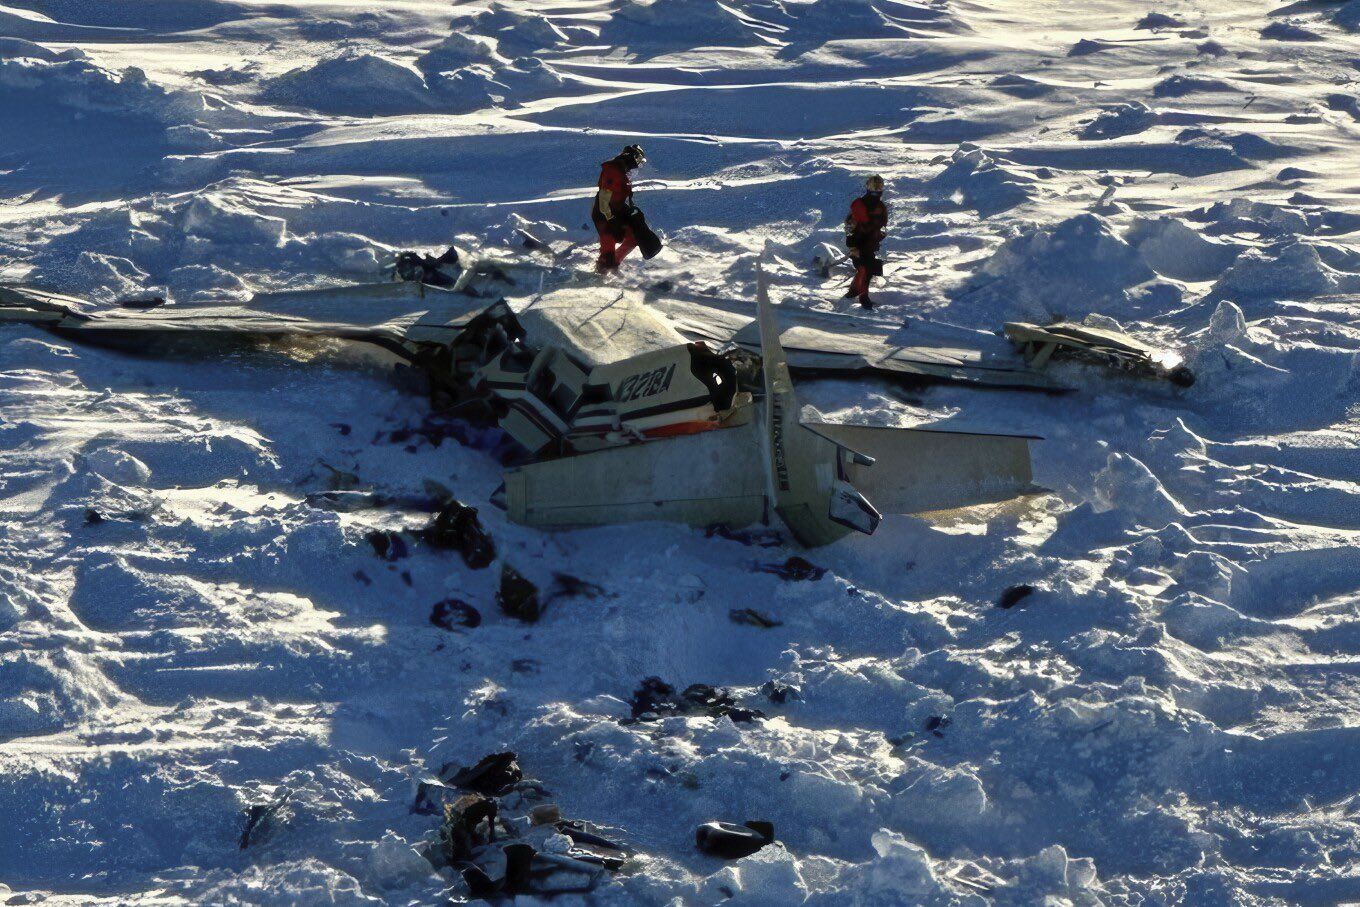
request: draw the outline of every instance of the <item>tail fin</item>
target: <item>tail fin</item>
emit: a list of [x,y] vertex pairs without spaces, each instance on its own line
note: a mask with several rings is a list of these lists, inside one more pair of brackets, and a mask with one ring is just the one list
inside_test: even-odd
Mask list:
[[878,511],[845,479],[845,460],[858,458],[854,452],[803,426],[785,354],[780,341],[777,321],[768,297],[768,283],[762,268],[758,273],[757,305],[765,388],[766,445],[768,480],[776,511],[800,543],[810,547],[827,544],[842,537],[851,529],[870,534],[882,519]]

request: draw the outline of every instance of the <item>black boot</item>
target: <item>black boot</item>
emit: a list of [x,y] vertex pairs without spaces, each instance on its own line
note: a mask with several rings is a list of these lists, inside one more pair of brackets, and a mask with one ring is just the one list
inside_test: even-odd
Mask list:
[[858,301],[861,306],[867,309],[872,309],[874,306],[874,302],[867,292],[858,296]]

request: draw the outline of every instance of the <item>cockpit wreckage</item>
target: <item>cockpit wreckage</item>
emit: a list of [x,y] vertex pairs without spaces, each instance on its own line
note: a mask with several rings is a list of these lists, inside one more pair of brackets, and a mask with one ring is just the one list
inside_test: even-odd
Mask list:
[[0,319],[39,324],[63,336],[93,342],[142,344],[148,337],[335,338],[375,344],[422,368],[441,398],[494,420],[527,456],[504,472],[504,485],[493,500],[518,524],[555,529],[655,520],[734,529],[780,519],[802,546],[823,546],[853,531],[873,533],[884,514],[924,513],[1003,501],[1033,492],[1029,436],[863,426],[802,419],[792,376],[878,376],[1048,390],[1057,388],[1049,377],[1022,362],[969,350],[897,346],[881,324],[808,311],[775,311],[761,277],[756,304],[591,285],[564,285],[520,299],[485,300],[501,285],[516,282],[503,265],[431,258],[429,268],[407,267],[403,281],[257,295],[247,303],[172,305],[95,311],[81,300],[23,287],[0,287]]

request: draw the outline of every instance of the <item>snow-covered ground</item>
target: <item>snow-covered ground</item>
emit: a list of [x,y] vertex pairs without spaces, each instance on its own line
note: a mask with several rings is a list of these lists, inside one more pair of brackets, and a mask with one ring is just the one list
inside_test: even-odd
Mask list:
[[[755,569],[795,554],[660,524],[552,534],[511,527],[489,503],[501,469],[487,450],[417,434],[430,404],[380,366],[310,348],[131,357],[12,325],[0,334],[0,879],[19,903],[443,903],[463,889],[412,853],[437,820],[410,812],[415,778],[507,748],[568,814],[612,828],[639,858],[590,900],[618,904],[1328,904],[1360,898],[1360,72],[1360,2],[1038,0],[517,0],[493,7],[432,0],[2,0],[0,21],[0,276],[106,302],[153,287],[181,302],[377,278],[392,249],[504,244],[523,221],[548,238],[582,242],[570,263],[590,266],[586,210],[600,161],[638,140],[650,156],[638,197],[669,246],[654,262],[628,262],[620,282],[747,296],[766,248],[778,304],[840,311],[844,274],[825,282],[808,266],[870,171],[887,176],[894,221],[877,318],[905,325],[903,339],[994,345],[1003,320],[1106,315],[1185,349],[1200,380],[1186,392],[1066,366],[1066,397],[839,381],[799,387],[820,412],[881,424],[930,422],[1037,433],[1036,477],[1052,494],[943,521],[891,517],[877,533],[804,554],[828,573],[799,583]],[[315,491],[354,486],[407,502],[432,478],[480,510],[503,559],[547,590],[557,572],[594,584],[526,626],[496,609],[497,568],[470,571],[456,555],[419,547],[399,561],[380,560],[364,534],[428,518],[400,504],[342,514],[306,501]],[[764,720],[690,718],[621,726],[631,693],[647,675],[728,686]],[[780,844],[731,864],[697,853],[693,828],[708,819],[773,821]],[[243,808],[292,792],[272,834],[242,850]],[[474,605],[484,622],[455,633],[430,624],[432,605],[451,596]],[[784,622],[766,630],[729,620],[751,606]],[[1038,590],[1012,609],[995,606],[1003,589],[1026,582]],[[802,697],[775,704],[757,689],[774,679]]]

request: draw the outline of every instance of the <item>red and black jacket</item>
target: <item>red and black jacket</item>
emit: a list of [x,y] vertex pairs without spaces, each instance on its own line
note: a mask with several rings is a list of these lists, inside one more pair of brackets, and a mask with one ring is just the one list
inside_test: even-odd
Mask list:
[[888,221],[888,210],[881,198],[871,193],[867,193],[853,201],[845,223],[848,244],[852,246],[877,248],[884,238]]
[[[611,194],[609,206],[612,215],[617,216],[626,213],[632,206],[633,189],[627,168],[616,158],[604,162],[601,167],[601,173],[598,184],[598,190],[608,190]],[[600,196],[597,192],[592,210],[592,217],[597,220],[604,218],[599,209]]]

